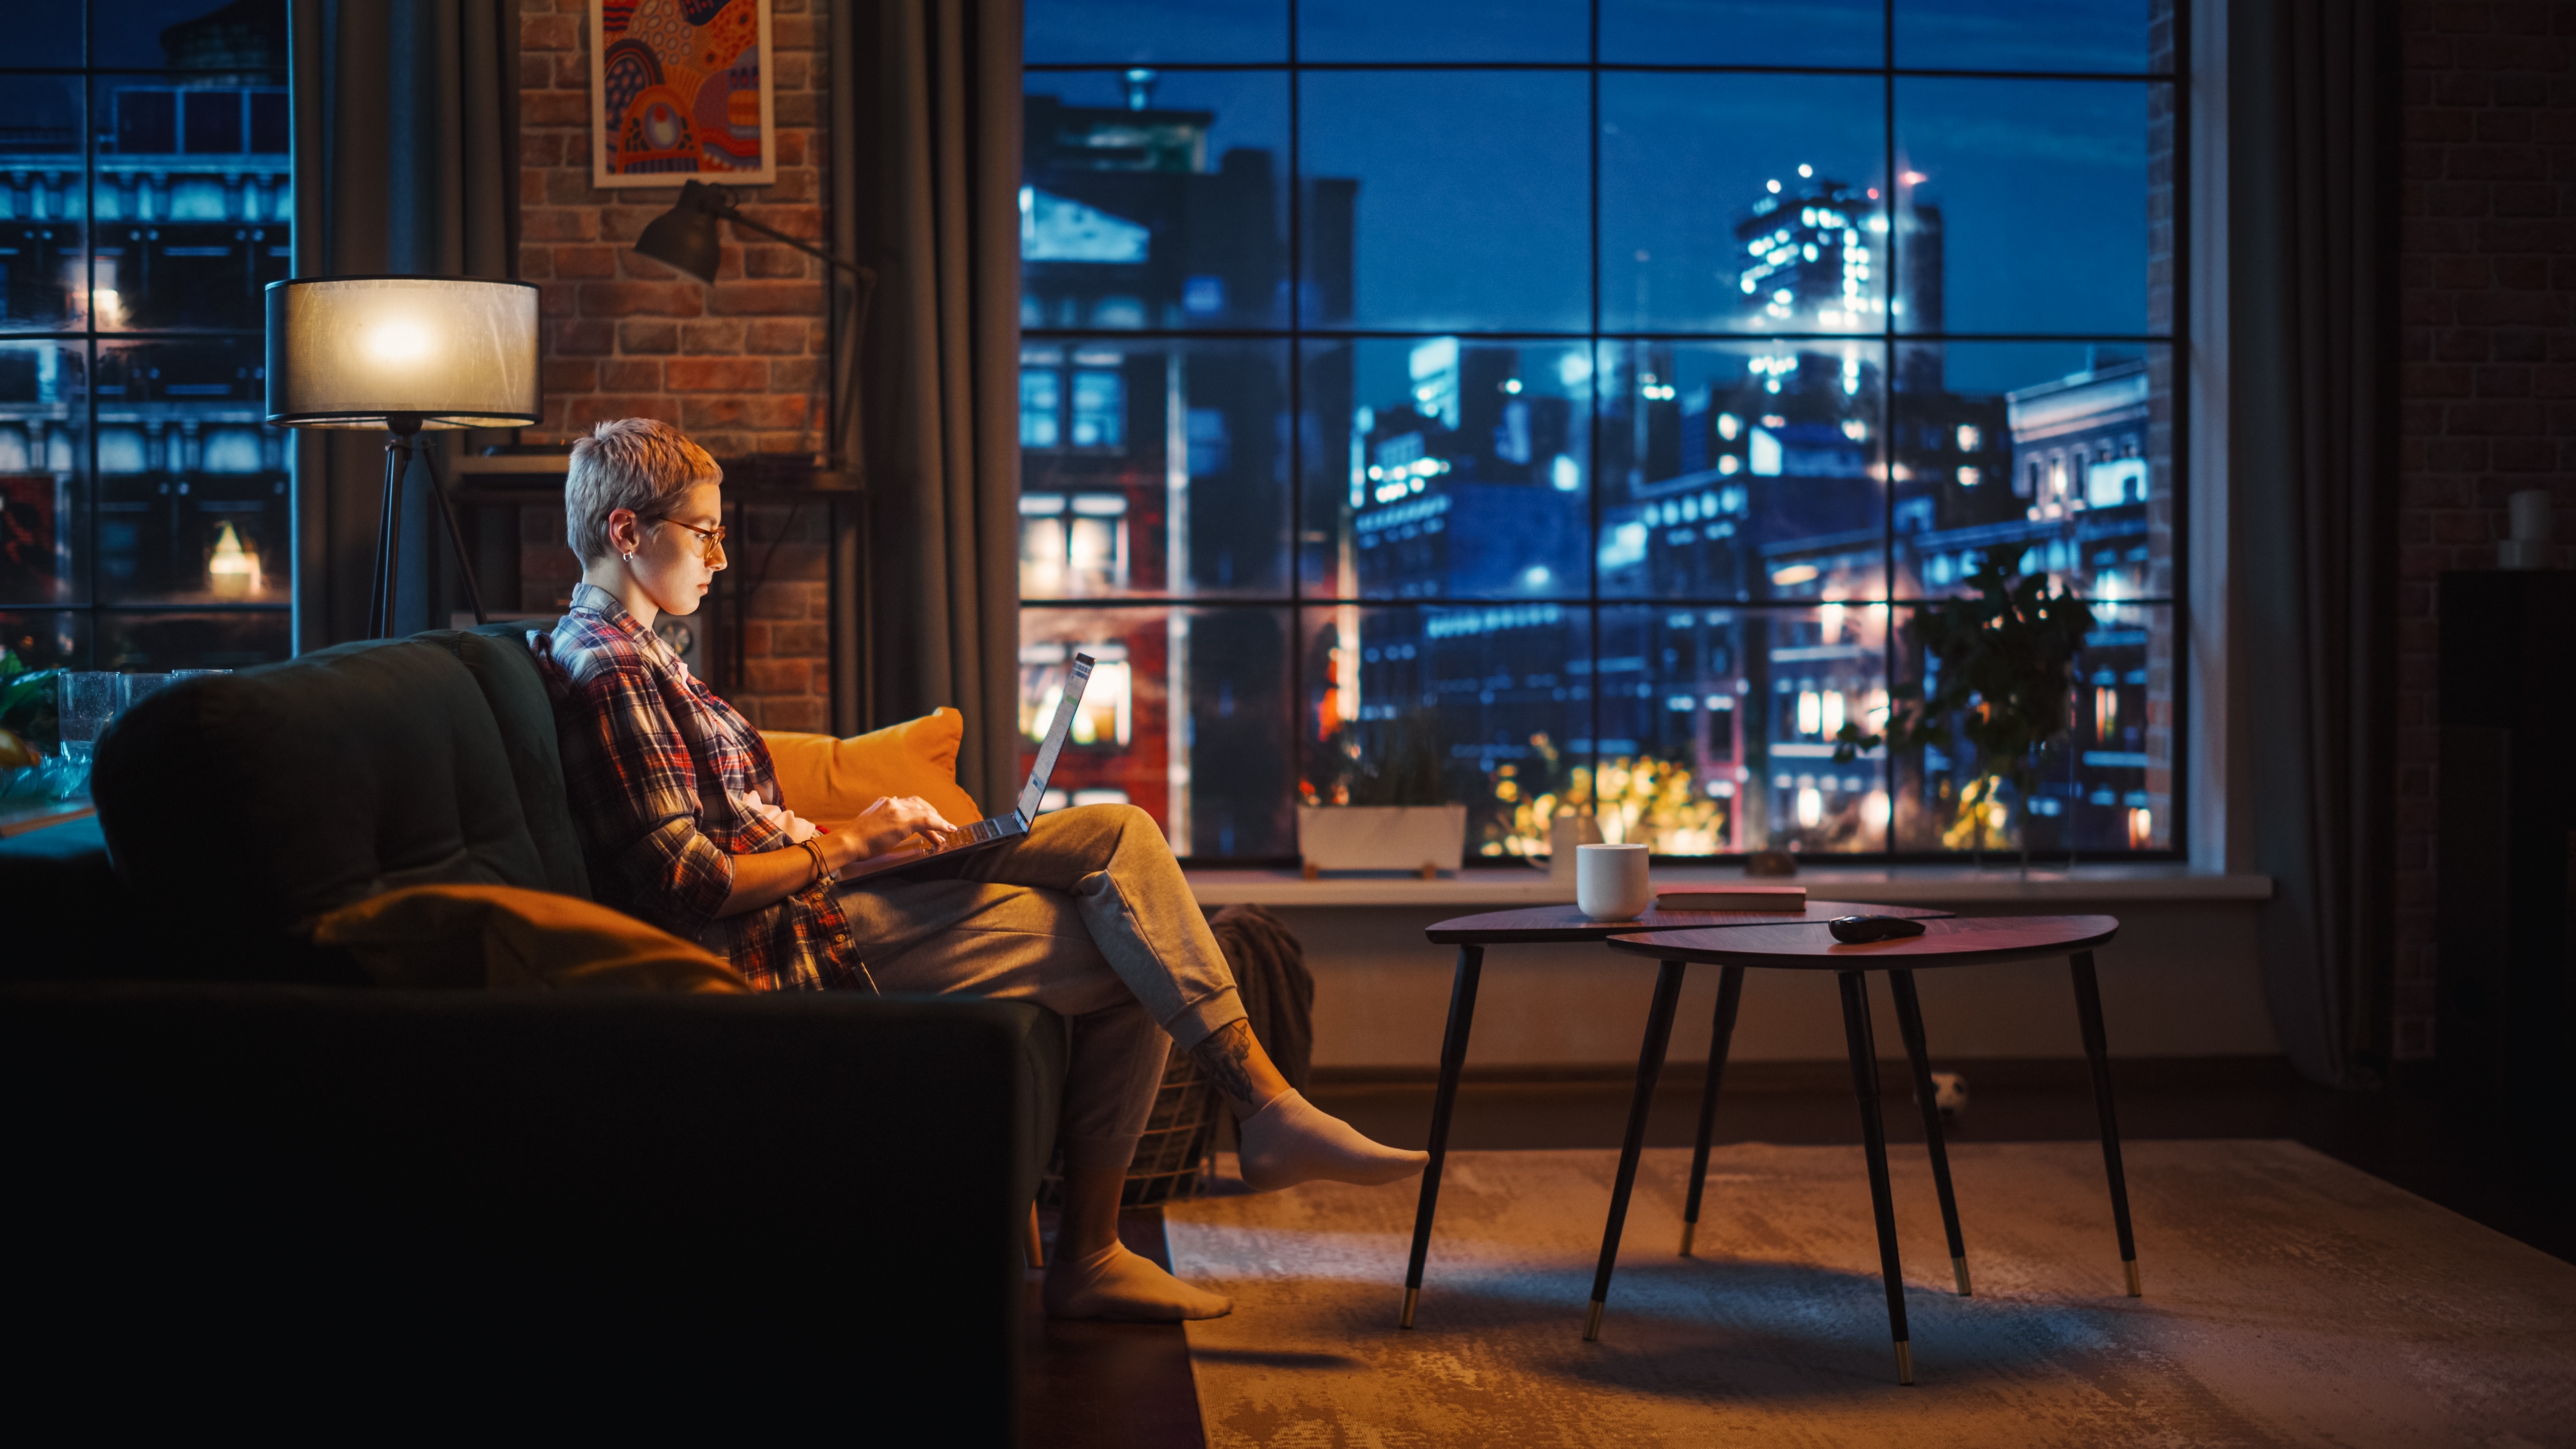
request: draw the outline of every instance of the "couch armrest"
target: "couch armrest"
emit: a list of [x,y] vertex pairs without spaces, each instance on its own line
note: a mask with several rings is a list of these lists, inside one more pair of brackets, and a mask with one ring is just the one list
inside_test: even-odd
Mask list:
[[25,906],[12,912],[0,958],[0,979],[17,981],[94,979],[123,972],[134,946],[137,914],[113,868],[98,821],[94,816],[0,840],[0,899]]
[[819,996],[554,995],[135,985],[0,988],[0,1160],[10,1163],[21,1252],[5,1268],[9,1313],[23,1326],[22,1386],[53,1385],[93,1423],[116,1422],[73,1387],[101,1375],[130,1380],[138,1347],[154,1343],[156,1389],[169,1359],[292,1413],[313,1384],[375,1385],[388,1405],[484,1386],[596,1405],[609,1373],[737,1384],[744,1424],[826,1403],[855,1430],[935,1415],[940,1443],[1015,1443],[1026,1185],[1055,1084],[1035,1081],[1051,1052],[1061,1074],[1062,1022],[1026,1006]]

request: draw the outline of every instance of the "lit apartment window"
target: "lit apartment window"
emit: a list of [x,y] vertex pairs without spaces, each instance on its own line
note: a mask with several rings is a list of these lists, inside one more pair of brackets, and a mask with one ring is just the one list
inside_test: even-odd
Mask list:
[[1125,442],[1124,382],[1119,372],[1104,370],[1076,370],[1072,376],[1072,416],[1070,442],[1077,448],[1118,448]]
[[1024,448],[1052,448],[1058,446],[1061,433],[1061,387],[1058,371],[1049,367],[1023,367],[1020,376],[1020,441]]

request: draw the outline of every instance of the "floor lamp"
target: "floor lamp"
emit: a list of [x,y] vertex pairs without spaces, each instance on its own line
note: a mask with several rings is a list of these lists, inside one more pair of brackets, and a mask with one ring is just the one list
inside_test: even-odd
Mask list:
[[[835,368],[827,445],[827,466],[860,480],[857,529],[862,570],[869,553],[871,512],[864,493],[864,471],[858,459],[843,454],[854,406],[858,351],[877,277],[875,271],[744,216],[723,186],[688,180],[673,208],[648,223],[633,246],[636,252],[713,284],[721,256],[721,224],[727,222],[763,235],[821,261],[855,283],[846,322],[832,351]],[[862,702],[872,670],[873,630],[872,589],[855,579],[860,684]]]
[[414,457],[421,459],[478,622],[487,617],[454,513],[436,470],[433,448],[417,437],[423,430],[533,426],[541,422],[538,354],[538,288],[528,283],[450,277],[368,276],[295,279],[266,287],[268,423],[296,428],[381,429],[387,434],[384,488],[366,637],[386,638],[394,627],[403,491]]

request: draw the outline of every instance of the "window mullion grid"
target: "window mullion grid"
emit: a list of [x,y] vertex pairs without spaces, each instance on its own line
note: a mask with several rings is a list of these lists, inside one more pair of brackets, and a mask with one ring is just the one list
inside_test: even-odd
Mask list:
[[1590,398],[1592,417],[1588,443],[1587,529],[1583,544],[1587,556],[1585,625],[1589,658],[1587,673],[1587,757],[1595,784],[1594,803],[1598,810],[1603,709],[1600,661],[1604,657],[1599,554],[1604,482],[1601,467],[1607,384],[1602,366],[1602,277],[1600,212],[1601,134],[1600,0],[1592,0],[1589,7],[1588,138],[1589,335],[1584,343],[1591,372]]
[[81,485],[84,507],[84,545],[75,576],[87,627],[86,662],[94,669],[101,661],[101,627],[98,614],[98,558],[102,505],[98,451],[99,318],[96,311],[96,266],[100,241],[96,186],[95,48],[95,3],[84,4],[83,67],[79,108],[82,121],[84,294],[81,299],[83,363],[83,436],[78,449],[86,464]]
[[[1886,304],[1881,308],[1880,458],[1882,474],[1882,548],[1881,657],[1882,692],[1889,701],[1892,722],[1898,636],[1893,598],[1897,595],[1894,512],[1896,503],[1897,439],[1896,429],[1898,349],[1895,322],[1903,284],[1902,229],[1898,216],[1900,169],[1897,159],[1894,37],[1896,0],[1884,0],[1882,35],[1882,177],[1888,220],[1885,288]],[[1879,766],[1888,802],[1888,819],[1882,828],[1881,851],[1893,851],[1898,782],[1893,751],[1882,751]]]
[[[1436,333],[1416,330],[1303,327],[1296,334],[1310,339],[1352,341],[1385,340],[1408,341],[1447,335],[1480,342],[1580,342],[1597,335],[1620,340],[1692,343],[1727,342],[1754,344],[1815,341],[1849,342],[1856,333],[1714,331],[1608,330],[1598,334],[1579,331],[1445,329]],[[1110,337],[1140,340],[1274,340],[1283,334],[1277,329],[1174,328],[1086,328],[1038,327],[1021,329],[1024,337],[1045,340],[1095,340]],[[1964,333],[1917,331],[1904,334],[1907,340],[1919,344],[1940,342],[2168,345],[2177,340],[2172,332],[2122,334],[2101,332],[2049,333],[1974,332]]]
[[[2173,0],[2173,80],[2167,84],[2172,128],[2170,151],[2169,261],[2173,278],[2164,331],[2178,336],[2188,330],[2192,247],[2190,87],[2186,84],[2192,56],[2192,0]],[[2172,521],[2169,527],[2169,592],[2178,599],[2190,598],[2190,410],[2189,361],[2186,349],[2172,346],[2167,353],[2168,397],[2173,419],[2167,448]],[[2192,633],[2185,604],[2172,605],[2168,743],[2169,756],[2168,849],[2189,850],[2189,752],[2181,747],[2181,723],[2188,718],[2190,670],[2186,666]]]
[[[1302,75],[1298,63],[1299,0],[1287,0],[1288,174],[1288,469],[1289,473],[1287,653],[1288,674],[1286,741],[1292,763],[1290,790],[1293,802],[1304,767],[1306,708],[1306,614],[1301,602],[1306,592],[1304,508],[1303,384],[1306,361],[1303,345],[1305,291],[1302,147]],[[1350,647],[1337,633],[1337,649]]]
[[[1308,61],[1292,57],[1288,64],[1299,71],[1350,73],[1392,72],[1497,71],[1538,73],[1595,71],[1614,74],[1690,74],[1878,77],[1890,67],[1736,64],[1478,60]],[[1980,79],[2085,82],[2178,82],[2178,71],[1987,70],[1969,68],[1917,67],[1904,70],[1905,75],[1939,79]],[[1279,70],[1275,61],[1213,62],[1157,62],[1150,68],[1167,73],[1242,73]],[[1135,65],[1133,61],[1024,62],[1024,73],[1071,73],[1122,71]],[[41,74],[44,68],[27,68]]]
[[[2127,82],[2174,87],[2172,315],[2163,330],[2113,338],[2100,334],[1899,332],[1894,303],[1901,299],[1903,238],[1899,221],[1893,0],[1883,0],[1883,59],[1873,68],[1605,64],[1599,53],[1599,0],[1589,9],[1590,57],[1587,64],[1482,62],[1308,62],[1299,53],[1298,0],[1288,0],[1289,153],[1289,591],[1284,598],[1226,600],[1235,607],[1286,608],[1290,616],[1290,743],[1302,755],[1305,720],[1305,613],[1319,608],[1469,608],[1541,602],[1585,609],[1592,659],[1600,659],[1603,609],[1597,543],[1603,508],[1603,429],[1607,410],[1601,282],[1600,89],[1604,72],[1874,75],[1882,81],[1883,173],[1888,217],[1887,298],[1878,338],[1881,348],[1882,592],[1874,602],[1883,620],[1882,683],[1893,690],[1901,618],[1933,601],[1930,596],[1898,598],[1895,526],[1899,349],[1907,345],[1939,347],[1951,342],[2111,342],[2173,347],[2182,328],[2188,247],[2182,30],[2174,70],[2142,73],[1928,69],[1904,72],[1928,77]],[[1409,329],[1309,327],[1305,314],[1301,79],[1306,71],[1492,70],[1585,71],[1588,82],[1590,327],[1586,334],[1537,330],[1426,333]],[[1310,341],[1406,340],[1434,335],[1582,342],[1593,365],[1587,589],[1580,597],[1379,599],[1315,594],[1305,576],[1304,345]],[[1788,341],[1844,339],[1815,334],[1658,331],[1641,316],[1620,341]],[[1770,616],[1812,606],[1812,601],[1658,598],[1652,605],[1739,610],[1761,616],[1766,652]],[[1177,592],[1157,597],[1028,600],[1035,607],[1192,607],[1214,603]],[[2175,532],[2183,528],[2186,400],[2176,388],[2169,465],[2174,482]],[[1139,329],[1139,336],[1199,340],[1274,336],[1254,329]],[[1589,760],[1597,773],[1603,706],[1597,667],[1588,690]],[[2183,587],[2168,594],[2119,600],[2125,606],[2168,609],[2179,627]],[[1256,71],[1276,68],[1268,63],[1182,64],[1158,67],[1175,71]],[[1904,852],[1895,847],[1892,810],[1880,853],[1889,858],[1947,858],[1947,853]],[[1025,67],[1036,72],[1102,69],[1099,64],[1048,63]],[[1071,329],[1037,328],[1027,334],[1039,338],[1082,335]],[[2179,719],[2183,671],[2175,660],[2174,707]],[[1890,760],[1884,782],[1892,797],[1898,783]],[[2177,554],[2172,568],[2179,584],[2187,560]],[[2080,852],[2136,859],[2138,852]]]

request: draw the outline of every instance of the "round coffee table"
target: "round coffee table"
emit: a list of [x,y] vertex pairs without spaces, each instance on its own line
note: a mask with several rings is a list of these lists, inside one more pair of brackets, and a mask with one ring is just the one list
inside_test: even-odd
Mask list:
[[[1925,1125],[1934,1177],[1961,1296],[1970,1294],[1970,1281],[1933,1090],[1913,970],[2063,956],[2070,959],[2081,1036],[2091,1069],[2117,1238],[2130,1297],[2141,1293],[2113,1103],[2093,950],[2115,938],[2119,922],[2108,916],[1931,918],[1923,935],[1865,944],[1839,943],[1821,923],[1612,935],[1607,942],[1614,951],[1656,958],[1661,964],[1657,1003],[1675,995],[1688,963],[1722,966],[1721,1015],[1747,967],[1837,972],[1854,1088],[1858,1099],[1899,1382],[1914,1382],[1864,972],[1887,971]],[[1637,1136],[1632,1123],[1631,1149],[1623,1153],[1583,1336],[1597,1340],[1635,1173]],[[1644,1103],[1660,1070],[1664,1043],[1652,1016],[1639,1069],[1638,1102]],[[1694,1164],[1690,1201],[1696,1209],[1705,1172],[1705,1145]],[[1716,1091],[1714,1070],[1707,1096],[1713,1109]],[[1668,1011],[1660,1031],[1670,1033]]]
[[[1445,920],[1425,929],[1429,942],[1459,947],[1445,1032],[1429,1144],[1430,1162],[1422,1178],[1399,1327],[1412,1328],[1423,1278],[1455,1097],[1470,1034],[1484,950],[1489,945],[1600,942],[1622,934],[1728,931],[1754,927],[1826,922],[1840,916],[1868,913],[1931,918],[1949,913],[1909,907],[1810,901],[1801,912],[1667,911],[1654,908],[1628,920],[1596,921],[1570,903],[1495,912]],[[1700,1122],[1694,1181],[1704,1176],[1719,1081],[1736,1016],[1740,973],[1730,973],[1718,1003]],[[1680,968],[1670,966],[1656,988],[1647,1034],[1658,1070],[1677,1002]],[[1630,1178],[1641,1146],[1654,1083],[1641,1072],[1623,1150],[1623,1182]],[[1687,1221],[1696,1224],[1701,1194],[1695,1184],[1690,1196]],[[1689,1227],[1685,1227],[1684,1254],[1689,1252]]]

